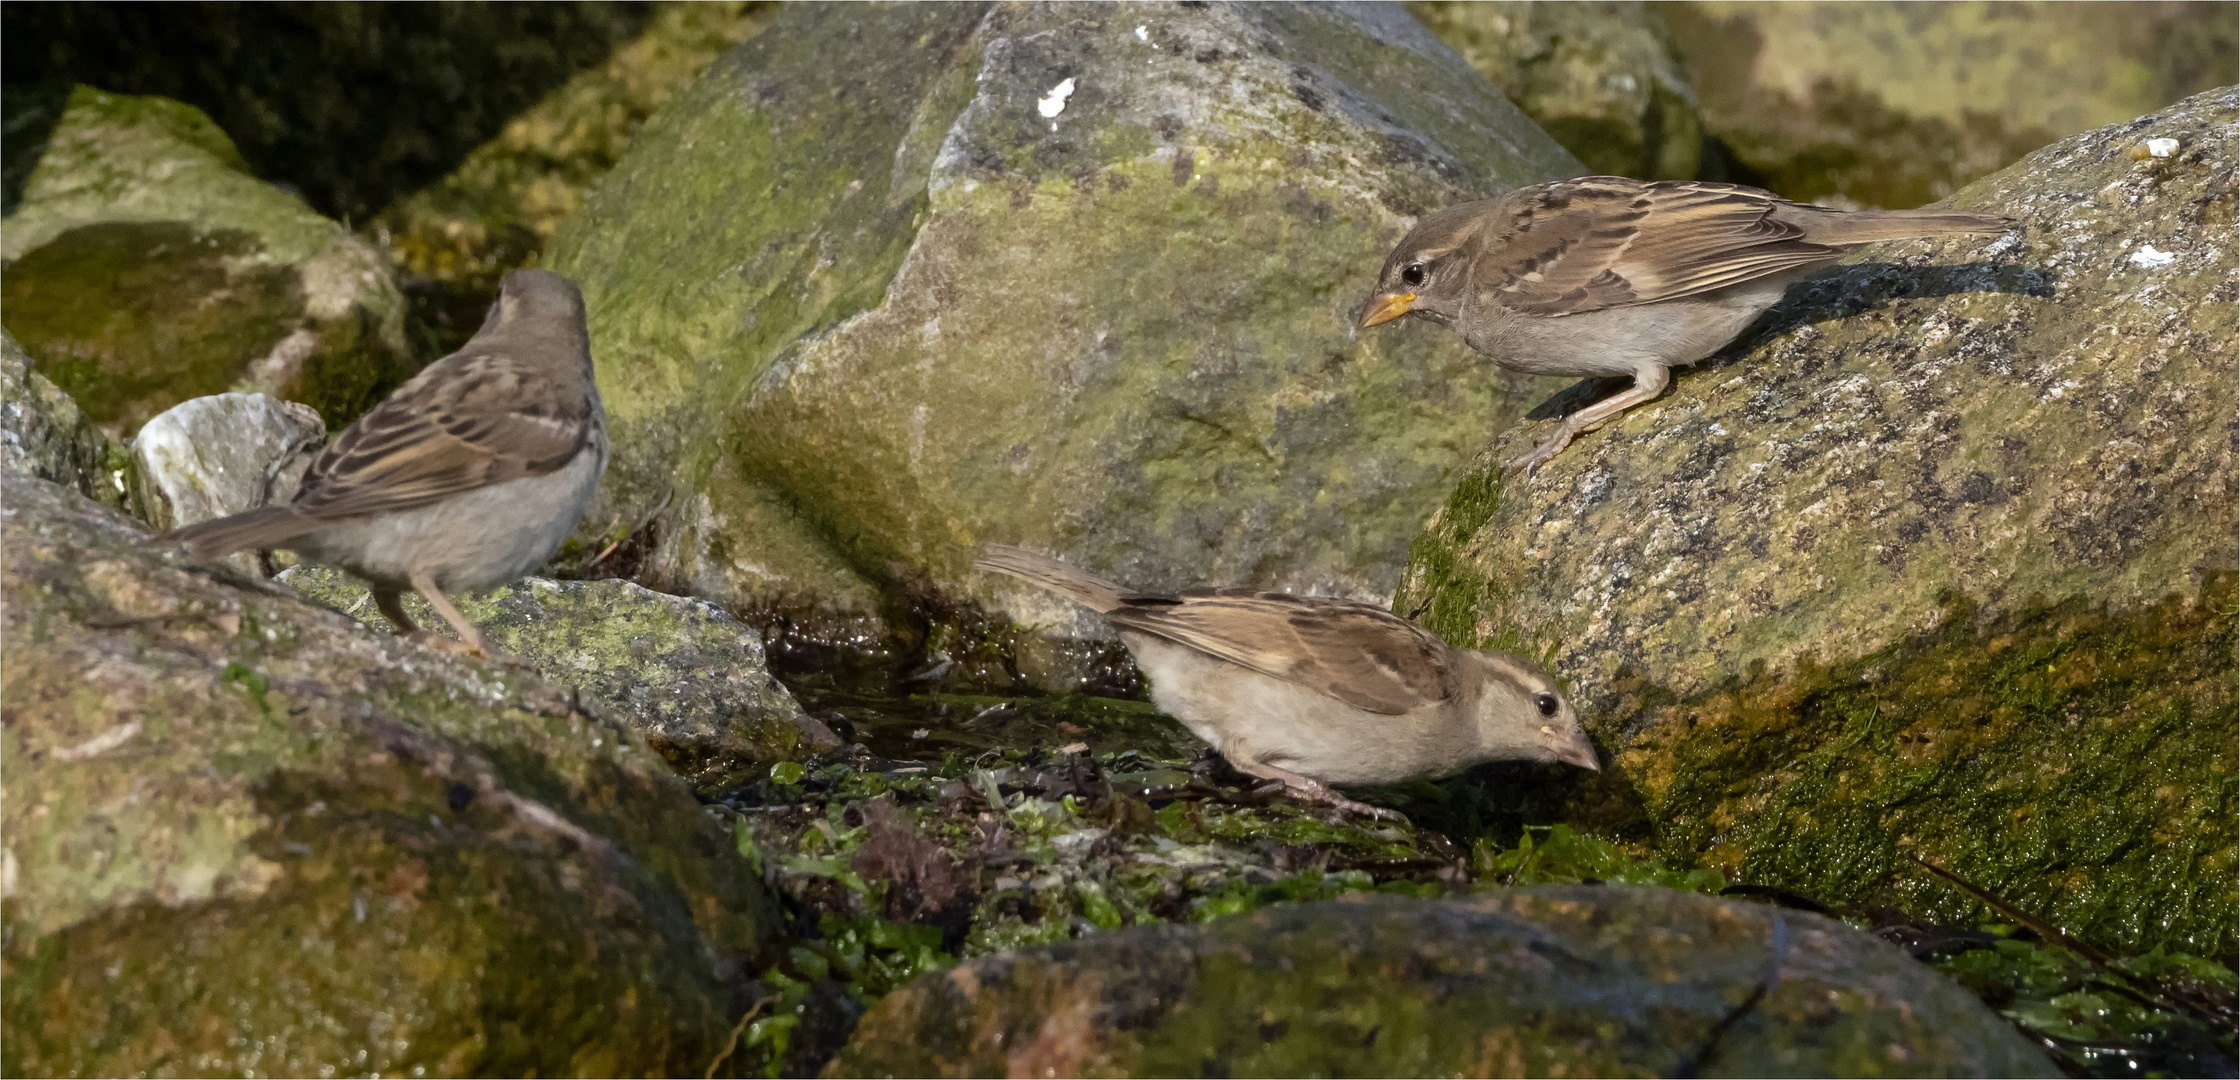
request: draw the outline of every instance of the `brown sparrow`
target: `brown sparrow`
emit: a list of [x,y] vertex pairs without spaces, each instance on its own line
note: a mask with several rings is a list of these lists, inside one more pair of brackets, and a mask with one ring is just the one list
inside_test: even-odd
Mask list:
[[1793,282],[1866,242],[1955,234],[2002,232],[2014,224],[2006,217],[1954,210],[1840,211],[1792,202],[1753,187],[1692,181],[1646,182],[1611,176],[1591,176],[1524,187],[1498,198],[1452,206],[1425,217],[1390,254],[1359,323],[1366,329],[1410,313],[1458,328],[1472,347],[1512,370],[1551,375],[1632,376],[1634,387],[1572,414],[1535,450],[1509,464],[1530,472],[1559,452],[1575,437],[1662,393],[1671,369],[1706,358],[1735,338]]
[[239,549],[284,548],[310,561],[336,566],[368,581],[379,609],[401,632],[440,645],[443,640],[417,631],[398,603],[403,588],[417,589],[457,632],[468,650],[488,655],[481,635],[444,596],[447,591],[474,590],[516,579],[541,565],[560,545],[591,498],[608,458],[603,409],[593,376],[582,297],[574,284],[558,274],[534,269],[509,272],[480,331],[459,350],[429,366],[345,430],[311,465],[292,501],[178,529],[163,538],[182,542],[204,560]]
[[1170,596],[1134,593],[1054,559],[1014,547],[987,544],[975,566],[1025,580],[1089,607],[1107,617],[1150,681],[1152,702],[1218,750],[1238,771],[1280,782],[1301,797],[1376,817],[1398,816],[1339,796],[1328,784],[1384,784],[1448,775],[1480,762],[1499,760],[1560,761],[1599,771],[1598,760],[1573,710],[1549,675],[1505,652],[1455,649],[1409,621],[1365,603],[1236,588],[1195,588]]

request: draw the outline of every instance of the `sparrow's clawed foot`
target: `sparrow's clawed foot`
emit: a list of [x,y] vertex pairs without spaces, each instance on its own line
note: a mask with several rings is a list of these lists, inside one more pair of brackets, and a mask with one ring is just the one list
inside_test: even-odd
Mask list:
[[1407,818],[1397,811],[1371,805],[1347,798],[1329,786],[1310,778],[1265,765],[1242,769],[1249,773],[1268,776],[1269,783],[1256,790],[1265,791],[1272,785],[1280,784],[1283,790],[1301,801],[1329,806],[1341,812],[1407,824]]

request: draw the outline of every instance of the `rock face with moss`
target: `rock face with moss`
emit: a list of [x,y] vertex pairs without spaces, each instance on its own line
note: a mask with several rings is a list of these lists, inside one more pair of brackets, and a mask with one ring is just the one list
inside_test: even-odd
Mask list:
[[1892,2],[1765,3],[1754,0],[1696,0],[1656,5],[1699,96],[1703,126],[1718,141],[1705,176],[1758,184],[1795,199],[1906,209],[1939,199],[2052,141],[2136,116],[2230,81],[2239,34],[2230,7],[2212,3],[2084,5],[2034,0],[1995,4],[1916,4]]
[[[1386,251],[1422,211],[1582,168],[1403,11],[1378,7],[952,6],[789,8],[658,114],[554,245],[549,265],[583,284],[617,457],[584,530],[605,538],[648,520],[648,574],[741,609],[820,617],[876,635],[893,628],[881,619],[926,597],[972,593],[971,552],[987,539],[1042,545],[1149,588],[1212,580],[1381,597],[1397,582],[1405,540],[1484,432],[1514,413],[1518,385],[1443,338],[1351,338],[1351,319]],[[1056,606],[1021,600],[1019,619],[1093,632]]]
[[405,274],[417,315],[450,347],[464,342],[478,327],[505,271],[537,263],[559,223],[581,207],[586,192],[615,164],[647,118],[724,51],[750,37],[774,14],[776,4],[735,0],[670,0],[649,5],[650,15],[636,39],[619,44],[603,63],[578,73],[527,110],[515,115],[441,180],[388,204],[368,229]]
[[163,562],[131,521],[44,480],[10,473],[0,537],[8,556],[0,583],[0,757],[7,765],[0,805],[8,823],[0,917],[0,1068],[15,1075],[120,1075],[150,1072],[311,1074],[343,1063],[366,1072],[511,1075],[700,1073],[747,1004],[721,971],[775,932],[776,916],[751,865],[642,740],[574,708],[566,694],[532,676],[415,647],[257,582]]
[[1546,431],[1532,424],[1495,439],[1416,542],[1397,606],[1457,643],[1497,642],[1547,655],[1571,687],[1619,782],[1578,789],[1568,820],[1634,830],[1669,857],[1725,867],[1733,877],[1835,899],[1882,898],[1956,922],[1981,910],[1907,867],[1925,858],[2105,946],[2138,950],[2165,943],[2229,958],[2235,950],[2235,437],[2235,90],[2053,145],[1954,198],[1957,205],[2013,215],[2022,226],[2007,238],[1880,245],[1797,287],[1758,333],[1524,480],[1496,469]]
[[33,364],[12,335],[0,329],[0,467],[12,474],[28,475],[60,484],[112,507],[124,507],[131,486],[128,476],[133,468],[128,447],[110,440],[77,406],[70,396],[31,368]]
[[[759,632],[704,601],[664,595],[621,580],[569,581],[530,578],[480,593],[455,596],[454,602],[496,648],[522,660],[554,683],[575,688],[599,715],[630,727],[686,779],[709,789],[735,782],[739,771],[836,747],[839,742],[823,724],[808,716],[767,670]],[[378,633],[390,630],[364,585],[337,570],[301,566],[281,576],[288,585],[370,624]],[[408,614],[420,625],[449,635],[447,624],[415,593],[404,600]]]
[[1494,0],[1412,0],[1406,8],[1593,171],[1646,179],[1697,179],[1703,136],[1694,96],[1657,13],[1640,2],[1535,3]]
[[194,108],[164,99],[115,95],[78,87],[27,183],[23,200],[0,230],[0,318],[34,358],[36,369],[72,395],[87,415],[114,435],[126,434],[180,400],[231,389],[310,403],[336,428],[371,406],[415,368],[405,334],[403,297],[380,253],[290,194],[251,175],[226,135]]
[[919,979],[874,1007],[828,1073],[841,1076],[1644,1075],[2043,1076],[2053,1072],[2046,1060],[1973,997],[1883,943],[1825,918],[1658,889],[1572,886],[1498,892],[1468,900],[1429,902],[1381,897],[1275,907],[1202,927],[1148,927],[989,958]]

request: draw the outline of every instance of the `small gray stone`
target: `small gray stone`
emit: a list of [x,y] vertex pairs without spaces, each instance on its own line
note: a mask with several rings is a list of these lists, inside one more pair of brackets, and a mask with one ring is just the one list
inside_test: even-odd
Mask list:
[[138,470],[135,500],[143,518],[159,529],[176,528],[289,501],[326,437],[326,426],[314,408],[260,394],[225,393],[188,400],[151,419],[132,440],[132,451]]

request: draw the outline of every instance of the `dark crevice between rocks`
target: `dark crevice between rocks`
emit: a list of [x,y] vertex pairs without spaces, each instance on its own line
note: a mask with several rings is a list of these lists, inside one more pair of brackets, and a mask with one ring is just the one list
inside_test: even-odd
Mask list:
[[8,84],[0,94],[8,140],[6,201],[11,211],[70,85],[80,83],[117,93],[164,96],[200,107],[229,134],[257,175],[295,190],[324,215],[361,223],[395,198],[444,177],[508,122],[577,72],[598,64],[645,26],[652,4],[593,0],[546,4],[272,5],[213,2],[168,4],[92,3],[10,4],[0,11],[0,62]]

